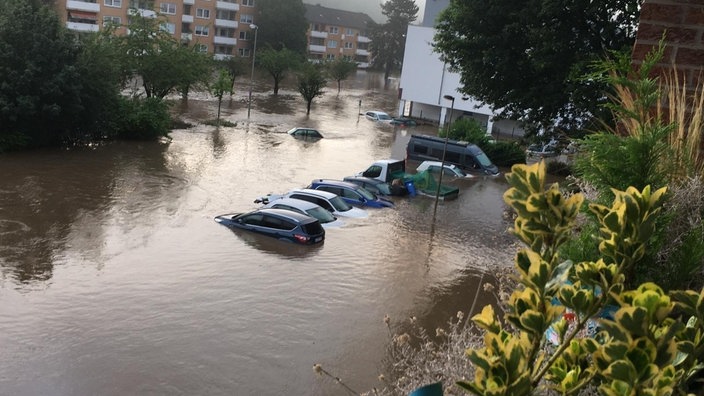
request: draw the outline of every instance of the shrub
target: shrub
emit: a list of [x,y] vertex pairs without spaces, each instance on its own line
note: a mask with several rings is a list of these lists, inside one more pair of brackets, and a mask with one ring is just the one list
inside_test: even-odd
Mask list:
[[487,142],[479,146],[496,165],[502,167],[509,167],[515,164],[525,163],[525,151],[517,142],[501,141],[491,143]]
[[133,140],[153,140],[163,137],[168,137],[171,125],[171,121],[168,109],[168,104],[161,99],[153,97],[141,99],[139,98],[122,98],[120,113],[126,115],[117,129],[117,138]]

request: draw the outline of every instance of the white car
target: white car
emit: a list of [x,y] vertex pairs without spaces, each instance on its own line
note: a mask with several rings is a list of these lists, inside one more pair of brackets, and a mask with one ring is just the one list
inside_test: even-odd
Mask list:
[[460,168],[453,164],[445,163],[443,167],[442,162],[438,161],[424,161],[417,167],[416,171],[419,172],[426,171],[426,170],[430,173],[437,174],[441,168],[444,169],[443,177],[462,178],[469,178],[474,177],[466,173]]
[[267,204],[278,199],[287,198],[292,198],[306,201],[314,203],[327,210],[335,216],[338,217],[363,218],[368,217],[367,211],[359,208],[353,207],[346,202],[338,195],[325,191],[309,189],[296,189],[280,195],[276,194],[271,194],[258,198],[253,202]]
[[318,219],[321,224],[324,228],[340,227],[345,224],[330,212],[315,203],[298,199],[288,198],[281,198],[272,201],[262,207],[266,208],[283,209],[307,215]]
[[391,116],[384,112],[380,111],[368,111],[364,114],[366,118],[373,121],[386,123],[390,123],[394,120]]

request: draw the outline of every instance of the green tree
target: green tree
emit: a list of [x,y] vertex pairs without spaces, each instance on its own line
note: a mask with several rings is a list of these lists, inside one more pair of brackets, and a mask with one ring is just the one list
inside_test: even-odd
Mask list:
[[503,117],[518,119],[543,126],[557,124],[566,128],[579,128],[590,122],[593,116],[608,120],[608,114],[600,110],[605,100],[606,84],[584,78],[590,64],[601,58],[610,50],[631,50],[634,41],[642,0],[580,0],[531,2],[466,0],[453,2],[439,15],[434,47],[453,70],[459,72],[462,86],[461,92],[474,97],[501,111]]
[[216,66],[227,71],[232,81],[232,85],[229,91],[231,97],[234,92],[234,85],[236,78],[243,75],[247,72],[249,64],[245,59],[241,57],[236,57],[231,57],[216,61]]
[[56,12],[34,0],[0,0],[0,149],[7,149],[56,144],[62,141],[71,129],[73,122],[80,117],[83,109],[81,102],[81,75],[77,65],[80,49],[74,37],[61,27]]
[[302,0],[257,0],[257,7],[258,13],[254,21],[258,28],[258,39],[261,43],[262,48],[270,47],[276,50],[288,49],[298,54],[303,55],[307,54],[307,40],[306,35],[308,28],[308,23],[305,16],[305,7]]
[[303,66],[298,78],[298,90],[306,101],[306,114],[310,114],[311,105],[313,100],[317,97],[323,95],[323,89],[328,84],[319,65],[311,64],[313,63],[305,63]]
[[274,87],[273,89],[274,95],[278,95],[280,82],[284,79],[288,71],[297,67],[300,61],[300,55],[293,51],[286,48],[278,50],[268,48],[261,51],[257,58],[257,62],[259,66],[268,72],[274,80]]
[[371,50],[373,54],[373,59],[372,63],[373,67],[378,68],[384,71],[384,81],[387,82],[388,78],[392,71],[400,69],[403,59],[408,25],[417,19],[418,7],[413,0],[389,0],[382,4],[382,14],[388,19],[384,24],[373,26],[371,36]]
[[233,83],[231,75],[229,74],[227,70],[221,69],[218,74],[218,77],[214,84],[210,87],[210,91],[214,96],[218,98],[217,123],[219,127],[221,110],[222,99],[224,94],[232,89]]
[[177,89],[186,94],[192,85],[205,81],[210,77],[210,72],[204,73],[210,66],[204,55],[193,48],[185,47],[172,35],[162,28],[163,20],[156,18],[146,18],[137,14],[131,15],[129,24],[130,34],[123,37],[124,53],[128,54],[130,61],[127,66],[126,73],[127,79],[140,78],[146,97],[152,97],[163,98]]
[[341,81],[344,80],[357,70],[357,65],[355,62],[345,58],[339,58],[326,64],[327,70],[330,77],[337,82],[338,90],[338,94],[341,90]]

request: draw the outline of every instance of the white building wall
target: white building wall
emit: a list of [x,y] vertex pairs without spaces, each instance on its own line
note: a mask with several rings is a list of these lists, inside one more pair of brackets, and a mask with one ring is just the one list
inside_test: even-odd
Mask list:
[[[440,59],[439,54],[433,52],[432,44],[435,31],[432,27],[409,25],[407,32],[407,37],[402,71],[399,84],[400,94],[398,114],[435,122],[442,126],[448,121],[452,112],[452,121],[460,117],[471,117],[476,119],[487,128],[487,133],[491,134],[494,129],[492,118],[495,114],[490,107],[463,95],[456,90],[460,87],[460,74],[449,71],[447,67]],[[508,130],[515,134],[524,132],[518,128],[513,121],[502,122],[501,132]],[[453,108],[452,101],[444,98],[445,94],[455,98]]]

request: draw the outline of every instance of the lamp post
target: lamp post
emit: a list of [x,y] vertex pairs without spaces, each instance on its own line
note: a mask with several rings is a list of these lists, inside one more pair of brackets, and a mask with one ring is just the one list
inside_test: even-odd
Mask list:
[[449,120],[445,133],[446,134],[443,149],[440,171],[440,174],[436,194],[434,208],[434,217],[436,211],[439,198],[440,189],[442,181],[444,170],[446,152],[449,136],[449,128],[451,124],[453,114],[455,98],[450,95],[444,95],[443,98],[451,101],[451,106]]
[[249,93],[248,104],[248,111],[247,115],[248,119],[250,118],[252,98],[252,94],[254,79],[255,60],[257,39],[258,26],[254,24],[250,24],[250,29],[254,29],[254,42],[252,54],[252,62],[251,73]]

